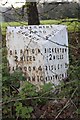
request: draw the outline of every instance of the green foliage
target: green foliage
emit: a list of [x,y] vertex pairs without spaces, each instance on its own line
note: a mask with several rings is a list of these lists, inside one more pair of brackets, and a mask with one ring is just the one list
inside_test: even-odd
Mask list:
[[17,102],[16,104],[15,102],[16,110],[16,116],[23,118],[30,118],[31,117],[30,113],[31,114],[33,110],[34,109],[30,106],[27,107],[26,105],[26,107],[22,105],[22,103],[21,102]]
[[[61,19],[61,20],[41,20],[41,24],[45,24],[46,25],[46,24],[59,24],[59,23],[67,26],[69,32],[74,32],[74,29],[75,29],[75,31],[79,31],[79,26],[80,26],[80,23],[79,22],[75,22],[75,20],[77,20],[77,19],[70,19],[70,18],[65,20],[65,19]],[[63,21],[65,21],[64,23]],[[73,22],[71,22],[72,20]],[[67,21],[67,22],[66,22]]]
[[52,85],[49,81],[49,83],[44,84],[46,85],[41,86],[42,93],[44,93],[49,92],[47,93],[51,92],[52,89],[53,91],[53,83]]
[[[3,87],[2,85],[3,99],[3,117],[6,118],[10,118],[15,117],[16,120],[18,117],[23,118],[31,118],[32,112],[34,111],[34,107],[40,105],[42,105],[47,104],[45,103],[49,101],[49,98],[56,99],[70,98],[75,89],[75,88],[79,87],[78,88],[75,93],[72,99],[75,105],[78,106],[78,98],[80,90],[79,88],[80,82],[80,61],[78,58],[77,60],[73,58],[72,51],[70,51],[70,64],[68,72],[68,76],[67,81],[63,80],[63,82],[59,85],[54,88],[54,86],[50,83],[44,84],[46,85],[41,86],[41,90],[39,91],[38,92],[37,87],[32,84],[28,82],[27,82],[25,77],[20,69],[15,70],[14,73],[10,74],[9,71],[7,57],[6,59],[7,52],[6,48],[2,48],[2,55],[3,53],[2,62],[2,75],[3,75],[2,79],[3,83],[2,81]],[[49,21],[42,21],[41,24],[56,24],[61,21],[56,20],[58,21],[51,20],[53,21],[47,20]],[[73,28],[75,25],[73,22],[70,26],[69,30],[73,30]],[[80,114],[80,109],[78,109],[74,112],[77,114]],[[22,84],[24,85],[20,86],[20,82],[24,83]],[[5,22],[5,26],[9,25],[6,23]],[[14,25],[13,21],[11,24],[12,25]],[[70,22],[69,23],[65,23],[67,26]],[[16,26],[19,23],[15,23]],[[5,46],[5,42],[4,43],[3,47]],[[14,108],[14,109],[11,108],[15,107]],[[78,24],[79,26],[79,23]],[[5,41],[5,38],[4,40]]]
[[[38,92],[36,87],[37,86],[35,86],[30,83],[26,81],[25,80],[23,76],[20,80],[20,77],[19,76],[23,75],[20,70],[16,71],[10,75],[9,73],[7,76],[3,77],[5,82],[4,81],[3,91],[4,95],[3,98],[3,102],[11,101],[14,97],[15,101],[15,103],[9,102],[7,106],[6,104],[3,106],[3,112],[5,116],[9,117],[11,113],[10,114],[11,107],[15,105],[15,109],[14,110],[16,114],[14,114],[15,117],[26,118],[31,118],[31,115],[34,110],[34,106],[36,106],[37,104],[37,106],[41,104],[42,105],[49,101],[48,97],[55,98],[59,98],[61,99],[65,97],[67,98],[71,98],[70,97],[74,91],[74,90],[80,83],[78,79],[79,75],[79,71],[80,69],[78,66],[76,69],[72,66],[71,66],[69,71],[70,75],[69,82],[65,83],[66,82],[62,82],[62,84],[58,86],[55,87],[55,90],[52,84],[50,83],[46,83],[45,85],[41,86],[41,90],[39,91]],[[18,95],[16,92],[16,96],[12,93],[16,90],[13,90],[11,91],[10,85],[13,85],[17,88],[15,89],[19,88],[18,83],[19,85],[18,81],[23,81],[23,85],[21,86]],[[74,97],[72,98],[77,98],[79,91],[80,90],[77,90]],[[56,94],[52,91],[59,89],[60,92],[59,92]],[[9,104],[10,107],[8,107]],[[9,78],[9,83],[8,81]],[[8,114],[9,116],[6,115]],[[77,114],[77,111],[76,112]]]
[[21,81],[25,81],[26,79],[26,78],[20,69],[15,70],[11,75],[11,78],[14,79]]
[[[65,19],[56,20],[41,20],[40,23],[44,25],[50,24],[48,25],[55,24],[60,24],[58,23],[66,25],[68,27],[68,31],[72,32],[70,31],[72,31],[73,33],[75,28],[75,31],[79,31],[80,22],[79,24],[79,22],[75,22],[75,20],[78,20],[77,18],[75,19],[74,18],[72,19],[68,18],[70,19],[67,19],[66,20]],[[26,22],[10,22],[6,23],[8,22],[3,22],[2,25],[2,34],[5,35],[6,33],[6,27],[9,26],[22,26],[20,25],[24,26],[22,25],[28,25],[28,23]],[[74,22],[71,22],[72,21]],[[65,22],[64,21],[63,23],[64,20]],[[68,22],[67,21],[66,23],[67,20]]]
[[18,95],[20,96],[18,97],[22,97],[20,98],[24,100],[28,97],[33,97],[38,95],[38,93],[36,91],[36,87],[32,84],[26,81],[24,81],[23,85],[20,89],[20,91]]
[[75,111],[79,116],[80,114],[80,109],[78,109]]

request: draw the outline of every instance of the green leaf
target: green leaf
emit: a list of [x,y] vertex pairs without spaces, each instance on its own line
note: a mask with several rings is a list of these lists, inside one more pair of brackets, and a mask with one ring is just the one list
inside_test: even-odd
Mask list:
[[23,107],[21,111],[22,111],[22,115],[21,113],[22,118],[26,118],[27,112],[28,114],[27,107]]
[[32,113],[33,109],[33,108],[29,106],[28,109],[29,113]]
[[46,83],[46,84],[42,86],[42,91],[45,92],[49,91],[53,89],[53,84],[49,83]]

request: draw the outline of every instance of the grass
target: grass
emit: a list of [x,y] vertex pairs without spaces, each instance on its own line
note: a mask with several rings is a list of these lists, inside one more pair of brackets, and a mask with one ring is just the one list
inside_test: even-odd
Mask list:
[[2,30],[2,34],[5,35],[7,26],[19,26],[28,25],[28,23],[26,22],[3,22],[1,25]]
[[69,22],[65,22],[64,23],[65,19],[60,19],[62,20],[43,20],[42,19],[41,24],[59,24],[66,25],[68,29],[68,31],[72,31],[71,32],[75,31],[79,31],[79,29],[80,23],[76,21],[72,22],[70,21],[76,20],[78,19],[67,19],[65,20]]
[[[68,22],[65,22],[64,19],[60,19],[62,20],[42,20],[39,22],[43,25],[45,25],[49,24],[47,25],[52,24],[62,24],[67,26],[68,30],[69,31],[73,32],[74,31],[79,31],[79,29],[78,29],[80,25],[80,23],[76,21],[72,22],[70,21],[74,20],[78,20],[76,19],[68,19],[67,18]],[[26,22],[3,22],[1,26],[2,26],[2,34],[4,35],[6,32],[6,27],[9,26],[19,26],[28,25],[28,23]]]

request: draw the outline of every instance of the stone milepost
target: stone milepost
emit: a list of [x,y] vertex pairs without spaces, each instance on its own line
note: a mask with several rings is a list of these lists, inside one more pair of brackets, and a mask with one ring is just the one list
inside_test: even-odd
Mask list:
[[34,26],[29,26],[9,27],[9,26],[7,27],[6,42],[8,53],[7,58],[9,62],[9,66],[11,74],[15,69],[20,68],[23,72],[26,77],[26,80],[36,85],[40,85],[46,82],[50,82],[56,84],[54,85],[58,85],[61,80],[67,77],[67,73],[69,61],[68,54],[68,38],[66,26],[62,25],[32,25]]

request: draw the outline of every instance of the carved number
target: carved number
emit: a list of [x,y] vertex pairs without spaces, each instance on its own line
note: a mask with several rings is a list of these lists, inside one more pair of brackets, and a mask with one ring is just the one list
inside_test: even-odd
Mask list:
[[49,54],[49,60],[52,60],[52,54]]

